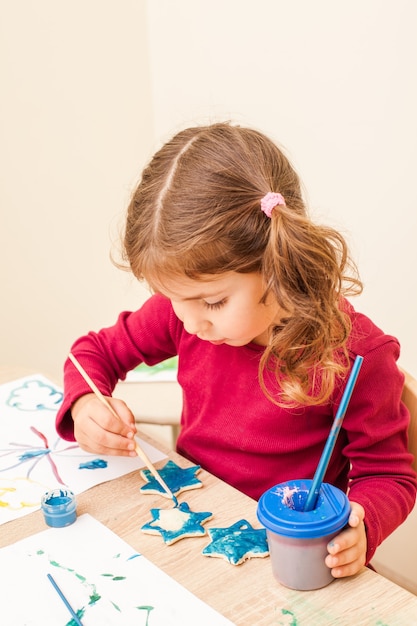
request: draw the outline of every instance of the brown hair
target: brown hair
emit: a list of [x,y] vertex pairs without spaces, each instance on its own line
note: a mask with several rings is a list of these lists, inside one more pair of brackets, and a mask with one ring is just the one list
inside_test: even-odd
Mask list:
[[[348,366],[346,342],[350,332],[350,319],[343,311],[342,296],[360,292],[362,288],[354,266],[349,260],[347,246],[342,236],[333,229],[316,225],[309,219],[302,196],[299,178],[285,155],[271,140],[258,131],[225,123],[218,124],[191,128],[178,133],[157,152],[145,170],[128,208],[124,240],[125,257],[134,275],[152,286],[163,284],[164,277],[185,276],[196,279],[226,272],[261,272],[266,286],[264,300],[270,292],[289,315],[271,330],[270,342],[264,352],[260,367],[260,381],[265,393],[277,404],[288,406],[299,404],[318,404],[329,398],[337,375],[344,374]],[[270,220],[260,209],[260,201],[270,190],[284,195],[285,205],[274,209]],[[264,374],[272,369],[278,383],[277,394],[272,397],[265,389]]]

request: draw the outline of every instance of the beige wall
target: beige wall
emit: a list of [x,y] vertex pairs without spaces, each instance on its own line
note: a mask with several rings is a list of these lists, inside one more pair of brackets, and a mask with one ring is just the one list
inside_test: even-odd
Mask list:
[[417,5],[413,0],[354,0],[345,6],[330,0],[308,1],[261,0],[256,3],[233,0],[161,0],[85,1],[22,0],[3,4],[0,26],[1,114],[0,257],[2,296],[0,335],[0,364],[33,365],[56,375],[73,339],[87,330],[112,323],[119,310],[133,307],[148,294],[110,263],[108,255],[133,186],[145,161],[161,141],[185,125],[226,118],[260,127],[284,145],[306,184],[313,213],[342,230],[348,237],[365,283],[365,291],[355,304],[402,343],[401,364],[417,376],[417,296],[412,272],[417,266],[417,196],[415,178],[417,131],[417,40],[414,35]]
[[348,3],[329,0],[259,0],[255,2],[236,0],[161,0],[157,1],[148,2],[150,28],[149,33],[155,134],[159,137],[170,134],[173,129],[198,122],[230,119],[260,128],[283,144],[304,180],[313,212],[320,219],[340,228],[348,237],[365,283],[365,293],[354,303],[388,333],[396,335],[402,343],[402,365],[417,376],[417,188],[415,183],[417,132],[417,39],[415,35],[417,4],[414,0],[352,0]]
[[0,364],[25,365],[58,377],[69,346],[76,337],[91,329],[111,324],[120,310],[136,306],[146,295],[129,276],[114,268],[108,257],[112,241],[117,239],[121,218],[131,190],[152,150],[153,138],[145,2],[129,1],[76,0],[69,3],[52,0],[2,2],[0,26],[1,106],[0,166],[1,170],[0,201],[1,220],[0,235],[1,306],[0,343]]

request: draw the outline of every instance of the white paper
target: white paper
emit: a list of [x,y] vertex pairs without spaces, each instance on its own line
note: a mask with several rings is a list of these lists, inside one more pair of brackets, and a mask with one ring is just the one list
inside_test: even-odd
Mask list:
[[76,523],[64,528],[51,528],[0,550],[0,585],[2,600],[2,614],[7,615],[7,626],[68,626],[72,619],[68,610],[47,577],[48,572],[52,575],[84,626],[196,626],[233,626],[232,622],[222,616],[192,594],[132,548],[115,534],[89,515],[85,514],[77,518]]

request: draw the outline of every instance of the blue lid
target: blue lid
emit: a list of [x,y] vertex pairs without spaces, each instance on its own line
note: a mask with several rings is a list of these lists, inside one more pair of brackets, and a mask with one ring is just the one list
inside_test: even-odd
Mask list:
[[278,484],[267,491],[260,498],[257,508],[257,515],[260,522],[266,529],[278,534],[290,537],[305,538],[319,537],[338,532],[346,525],[350,512],[350,503],[345,493],[332,485],[323,482],[318,496],[315,509],[304,513],[303,508],[312,483],[312,479],[300,479]]

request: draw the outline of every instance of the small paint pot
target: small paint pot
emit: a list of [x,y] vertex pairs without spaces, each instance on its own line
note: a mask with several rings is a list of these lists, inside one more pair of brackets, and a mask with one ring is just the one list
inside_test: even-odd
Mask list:
[[67,489],[55,489],[44,494],[41,501],[41,508],[44,514],[45,522],[52,527],[65,527],[76,521],[76,502],[74,493]]
[[312,482],[311,478],[280,483],[264,493],[258,502],[257,515],[260,522],[265,526],[270,554],[273,574],[278,581],[285,586],[297,590],[308,590],[317,589],[325,586],[334,580],[330,570],[325,563],[328,543],[346,526],[350,513],[350,504],[348,498],[341,490],[327,483],[322,483],[315,509],[310,511],[303,511]]

